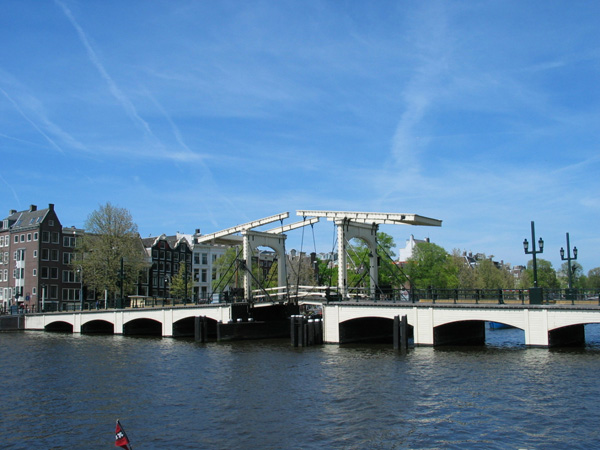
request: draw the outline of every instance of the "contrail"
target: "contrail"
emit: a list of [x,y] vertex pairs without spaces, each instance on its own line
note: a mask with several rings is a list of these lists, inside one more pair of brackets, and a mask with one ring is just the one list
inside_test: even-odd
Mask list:
[[110,91],[117,100],[122,106],[133,121],[137,123],[143,130],[157,142],[158,141],[149,126],[147,122],[140,117],[131,101],[127,97],[118,87],[114,81],[105,69],[94,50],[91,46],[84,31],[75,19],[68,7],[59,0],[54,1],[63,11],[75,29],[92,63],[100,73],[103,79],[107,82]]
[[14,100],[9,96],[7,92],[0,88],[0,92],[11,102],[17,111],[21,114],[23,118],[33,126],[50,144],[54,148],[64,155],[65,153],[63,149],[52,139],[33,121],[28,117]]

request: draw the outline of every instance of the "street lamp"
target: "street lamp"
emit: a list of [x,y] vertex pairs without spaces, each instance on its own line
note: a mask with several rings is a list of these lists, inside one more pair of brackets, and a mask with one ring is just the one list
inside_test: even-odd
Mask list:
[[568,262],[568,286],[569,290],[572,289],[572,274],[571,261],[577,259],[577,249],[575,246],[573,249],[573,257],[571,257],[570,246],[569,233],[566,233],[567,249],[567,257],[565,258],[565,254],[564,247],[560,249],[561,260]]
[[534,283],[534,287],[538,288],[537,273],[537,266],[536,255],[543,253],[544,240],[540,237],[538,242],[539,250],[536,250],[535,245],[535,232],[534,221],[531,221],[531,231],[532,235],[533,249],[529,251],[529,244],[526,238],[523,242],[525,254],[533,254],[533,265]]
[[533,265],[534,287],[529,290],[529,298],[530,304],[542,304],[542,293],[541,288],[538,287],[537,272],[537,264],[536,255],[543,253],[544,240],[541,237],[538,242],[539,250],[536,250],[535,229],[534,225],[534,221],[531,221],[531,228],[533,249],[529,251],[529,244],[526,238],[523,243],[525,254],[533,254]]

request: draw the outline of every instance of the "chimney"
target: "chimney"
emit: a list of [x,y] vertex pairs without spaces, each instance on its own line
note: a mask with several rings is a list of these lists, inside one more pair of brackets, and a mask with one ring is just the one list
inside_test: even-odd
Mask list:
[[30,205],[29,211],[32,212],[37,211],[37,206],[32,204],[33,205]]
[[12,215],[17,213],[17,211],[13,209],[12,209],[10,210],[9,211],[9,215]]
[[51,211],[55,210],[54,209],[54,204],[50,203],[49,204],[49,208],[47,208]]

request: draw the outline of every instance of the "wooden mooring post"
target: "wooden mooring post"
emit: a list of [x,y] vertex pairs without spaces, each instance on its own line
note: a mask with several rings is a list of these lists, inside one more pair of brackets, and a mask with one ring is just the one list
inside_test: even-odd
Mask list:
[[307,318],[301,315],[294,315],[290,317],[291,328],[290,333],[292,346],[297,347],[305,347],[315,345],[319,345],[323,343],[323,336],[322,319],[317,319]]
[[408,329],[407,316],[403,315],[402,317],[398,316],[394,316],[393,327],[393,344],[395,350],[400,350],[401,353],[406,353],[408,349]]
[[206,316],[195,316],[195,342],[207,343],[208,327],[208,321]]

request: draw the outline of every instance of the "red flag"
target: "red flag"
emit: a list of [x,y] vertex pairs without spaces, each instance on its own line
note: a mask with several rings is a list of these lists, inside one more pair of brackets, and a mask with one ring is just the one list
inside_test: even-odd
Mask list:
[[128,438],[122,426],[119,421],[118,419],[116,422],[115,442],[115,446],[123,448],[127,450],[131,450],[130,443]]

